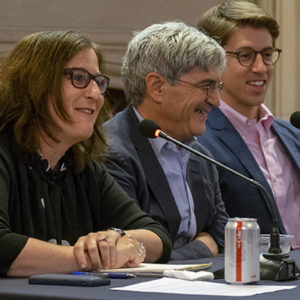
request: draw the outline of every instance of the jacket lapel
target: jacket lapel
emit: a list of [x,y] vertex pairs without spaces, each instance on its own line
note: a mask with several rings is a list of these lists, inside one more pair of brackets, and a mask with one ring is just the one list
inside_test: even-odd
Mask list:
[[[214,116],[210,120],[218,120],[218,122],[209,122],[209,126],[213,129],[220,140],[231,150],[233,154],[240,162],[244,167],[249,174],[245,176],[252,177],[256,181],[263,185],[273,197],[273,194],[271,189],[261,170],[249,149],[246,144],[237,131],[222,112],[218,108],[213,108],[210,113]],[[268,201],[267,201],[263,195],[263,198],[271,216],[273,211]],[[280,220],[279,225],[282,231],[283,230],[283,226]],[[278,210],[274,200],[273,202],[276,208],[277,214],[279,216]]]
[[292,159],[294,164],[297,166],[298,170],[300,170],[300,151],[299,153],[300,145],[300,131],[299,129],[299,134],[296,130],[295,133],[289,128],[288,127],[286,123],[280,120],[275,120],[271,127],[274,132],[280,140],[284,146],[286,150],[290,155]]
[[215,130],[215,133],[222,142],[232,151],[233,155],[237,158],[247,171],[253,179],[259,182],[265,186],[271,192],[270,187],[265,178],[261,170],[249,149],[244,141],[237,131],[222,112],[218,108],[213,108],[211,112],[209,113],[213,115],[212,120],[218,120],[218,122],[214,122],[208,121],[210,127]]
[[[146,138],[139,133],[138,128],[139,122],[132,107],[130,105],[127,110],[129,129],[129,135],[135,147],[139,157],[145,173],[146,180],[148,184],[149,189],[153,194],[156,200],[159,204],[165,216],[165,220],[167,220],[169,230],[172,237],[174,239],[178,231],[178,226],[175,224],[179,224],[181,217],[177,208],[174,198],[163,170],[153,150],[151,145]],[[173,218],[175,216],[179,221],[174,224],[176,222],[170,222],[170,218],[166,217],[170,214],[173,214]]]

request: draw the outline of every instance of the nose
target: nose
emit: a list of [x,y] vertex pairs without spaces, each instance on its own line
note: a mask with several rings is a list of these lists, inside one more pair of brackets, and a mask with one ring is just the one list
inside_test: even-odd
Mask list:
[[218,89],[216,89],[207,97],[206,102],[210,104],[211,105],[218,107],[220,104],[220,93]]
[[96,82],[92,79],[91,79],[89,84],[85,89],[86,96],[89,98],[93,98],[93,99],[97,100],[102,97],[104,96],[102,95],[101,94],[99,88]]
[[267,71],[267,67],[264,62],[263,59],[262,55],[261,53],[257,53],[255,60],[251,66],[252,71],[255,72],[260,73],[265,72]]

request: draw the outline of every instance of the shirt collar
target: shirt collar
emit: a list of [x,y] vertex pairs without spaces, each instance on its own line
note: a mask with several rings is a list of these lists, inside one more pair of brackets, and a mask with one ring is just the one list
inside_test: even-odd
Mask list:
[[[171,143],[166,140],[162,138],[147,138],[150,143],[155,151],[158,153],[160,153],[162,148],[168,143]],[[194,138],[184,141],[183,143],[191,147],[193,146],[196,141],[196,137],[192,137]],[[144,118],[139,114],[139,113],[134,106],[133,109],[140,123]],[[183,149],[181,150],[186,150],[184,149]]]
[[259,117],[259,121],[253,120],[248,120],[248,118],[238,112],[226,103],[220,99],[220,104],[219,108],[225,115],[233,124],[233,125],[237,124],[241,124],[242,126],[246,128],[254,126],[258,123],[262,123],[268,131],[271,126],[274,120],[274,117],[270,110],[263,104],[260,105]]

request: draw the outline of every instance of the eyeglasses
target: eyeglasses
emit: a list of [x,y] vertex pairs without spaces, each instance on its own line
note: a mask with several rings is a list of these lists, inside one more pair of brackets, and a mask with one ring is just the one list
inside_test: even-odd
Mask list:
[[226,52],[227,54],[236,56],[240,64],[244,66],[250,66],[255,62],[257,54],[261,54],[263,61],[265,65],[274,65],[278,61],[280,54],[282,51],[281,49],[273,48],[264,49],[263,51],[254,51],[253,49],[249,48],[244,48],[237,52],[227,51]]
[[199,89],[203,89],[201,90],[205,91],[207,97],[211,96],[214,91],[216,90],[220,91],[222,90],[224,85],[222,81],[209,81],[204,83],[198,84],[191,83],[186,81],[177,79],[176,81],[187,84],[193,87]]
[[104,94],[109,84],[110,78],[102,74],[96,75],[94,75],[90,73],[86,70],[82,68],[66,68],[63,73],[71,76],[71,81],[73,86],[80,89],[86,88],[89,84],[91,80],[91,79],[95,81],[99,89],[101,94]]

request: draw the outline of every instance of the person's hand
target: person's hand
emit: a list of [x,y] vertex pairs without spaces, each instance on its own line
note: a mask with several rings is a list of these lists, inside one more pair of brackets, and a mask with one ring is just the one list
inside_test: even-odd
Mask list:
[[124,266],[129,267],[135,267],[139,265],[139,264],[143,262],[146,256],[146,250],[143,244],[138,241],[132,237],[131,238],[130,234],[126,234],[126,235],[119,239],[116,246],[116,264],[111,267],[115,268],[119,268]]
[[107,269],[116,264],[116,246],[117,242],[121,237],[119,233],[113,230],[109,230],[107,231],[100,231],[93,233],[89,233],[88,235],[80,237],[74,246],[74,255],[78,264],[79,269],[90,269],[94,270]]
[[144,261],[146,254],[146,250],[143,244],[134,239],[129,233],[122,237],[121,237],[119,233],[113,230],[101,231],[95,233],[91,233],[85,236],[80,237],[74,246],[74,255],[78,264],[79,269],[99,271],[103,269],[114,268],[118,268],[124,266],[133,267],[137,266]]

